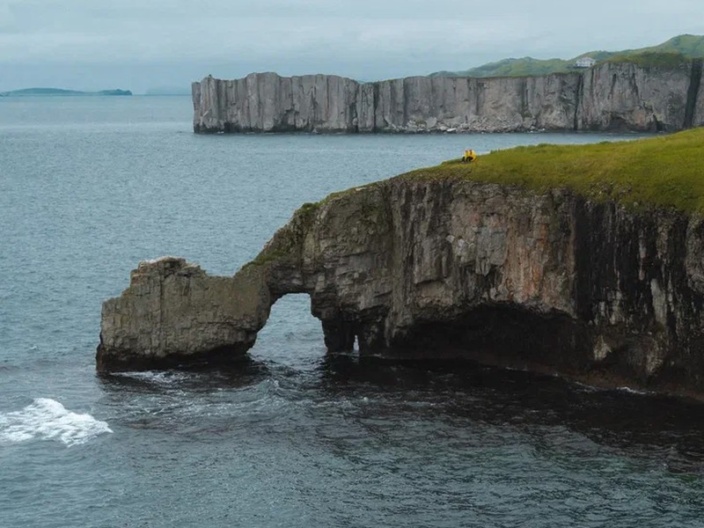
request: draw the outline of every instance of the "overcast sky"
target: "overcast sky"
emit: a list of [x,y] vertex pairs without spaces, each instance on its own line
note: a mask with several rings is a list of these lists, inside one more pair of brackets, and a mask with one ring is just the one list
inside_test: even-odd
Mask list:
[[369,80],[426,74],[439,70],[462,70],[506,57],[569,58],[589,50],[616,50],[654,45],[680,33],[704,34],[704,0],[593,0],[587,3],[564,0],[112,0],[0,0],[0,91],[35,86],[48,86],[89,90],[120,87],[140,93],[150,88],[186,86],[208,74],[225,78],[241,77],[252,71],[275,71],[281,74],[331,73]]

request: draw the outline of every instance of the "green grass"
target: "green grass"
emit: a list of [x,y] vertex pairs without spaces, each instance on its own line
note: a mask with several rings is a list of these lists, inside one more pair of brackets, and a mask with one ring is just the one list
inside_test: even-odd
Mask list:
[[530,57],[523,58],[511,58],[485,64],[481,66],[467,70],[454,72],[444,71],[434,73],[430,76],[444,76],[475,77],[479,78],[492,77],[511,77],[534,76],[573,71],[570,67],[572,63],[566,60],[560,59],[549,59],[543,60]]
[[403,179],[428,179],[453,178],[521,186],[540,191],[552,188],[567,188],[596,200],[615,200],[629,207],[644,209],[656,207],[673,208],[687,212],[704,213],[704,128],[699,128],[671,135],[631,141],[575,146],[541,145],[503,150],[480,156],[474,163],[466,164],[458,160],[444,163],[438,166],[414,171],[397,177]]
[[704,37],[696,35],[684,34],[675,37],[659,45],[650,48],[646,48],[642,51],[653,51],[675,53],[680,53],[691,58],[700,58],[704,57]]
[[506,59],[466,70],[454,72],[444,71],[431,74],[431,76],[492,77],[512,77],[533,76],[576,71],[573,66],[578,58],[589,56],[600,62],[610,60],[617,62],[633,62],[642,66],[661,66],[670,67],[677,66],[687,59],[704,57],[704,36],[692,35],[678,35],[659,45],[643,48],[611,52],[607,51],[595,51],[583,53],[576,57],[566,60],[557,58],[549,59],[536,59],[531,57]]
[[535,59],[530,57],[520,58],[521,59],[513,58],[506,59],[496,62],[492,62],[464,72],[440,72],[432,75],[444,74],[445,75],[455,75],[475,77],[507,77],[543,75],[571,71],[571,62],[561,59]]
[[243,269],[252,266],[264,266],[272,262],[277,262],[288,259],[300,257],[300,252],[303,245],[303,239],[313,223],[322,202],[316,203],[304,203],[294,214],[290,222],[275,234],[274,238],[267,245],[255,258],[243,267]]
[[[615,201],[633,209],[645,211],[657,208],[676,209],[684,212],[704,214],[704,127],[673,134],[631,141],[609,142],[587,145],[558,145],[542,144],[530,147],[518,147],[482,155],[473,163],[462,163],[460,159],[445,162],[438,166],[420,169],[398,176],[390,180],[366,184],[363,188],[387,185],[405,181],[466,180],[524,187],[531,190],[544,191],[555,188],[566,188],[597,201]],[[303,204],[294,214],[292,221],[279,231],[274,238],[257,257],[243,268],[266,266],[271,263],[300,258],[304,238],[309,231],[323,205],[336,200],[356,199],[360,186],[334,193],[319,202]],[[361,205],[362,221],[375,228],[384,224],[384,211],[379,211],[376,203],[366,202]],[[359,198],[369,200],[368,193],[362,193]]]
[[684,67],[690,67],[690,60],[681,53],[673,52],[646,51],[641,53],[629,54],[619,54],[609,57],[606,62],[621,63],[625,62],[635,64],[642,67],[651,67],[677,69]]

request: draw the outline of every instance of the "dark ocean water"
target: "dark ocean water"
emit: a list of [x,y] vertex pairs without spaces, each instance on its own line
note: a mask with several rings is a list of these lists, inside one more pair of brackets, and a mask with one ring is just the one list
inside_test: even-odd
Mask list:
[[231,274],[255,254],[301,203],[320,199],[331,192],[456,157],[468,146],[480,152],[521,144],[548,142],[590,142],[619,138],[601,135],[345,136],[282,135],[196,136],[190,132],[190,99],[181,97],[83,98],[0,98],[0,527],[85,527],[260,526],[264,527],[469,526],[593,527],[606,526],[704,526],[704,405],[620,391],[601,391],[551,378],[478,367],[363,365],[353,356],[325,357],[321,331],[304,296],[287,297],[278,302],[246,365],[234,371],[128,373],[99,379],[93,371],[101,302],[123,290],[137,261],[169,254],[187,257],[213,273]]

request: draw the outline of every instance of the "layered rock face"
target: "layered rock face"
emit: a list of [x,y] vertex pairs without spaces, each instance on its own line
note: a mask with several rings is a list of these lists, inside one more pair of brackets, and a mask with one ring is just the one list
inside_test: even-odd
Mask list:
[[225,277],[210,277],[202,269],[179,258],[165,257],[140,263],[137,269],[132,271],[130,285],[120,297],[106,301],[103,306],[101,325],[101,337],[97,355],[98,370],[137,369],[205,363],[240,357],[254,344],[256,333],[268,318],[271,301],[259,277],[245,273],[238,276],[237,280]]
[[208,357],[213,350],[228,351],[216,360],[240,358],[266,320],[271,303],[286,293],[309,293],[313,314],[321,320],[328,351],[350,351],[357,342],[361,356],[397,359],[463,359],[559,373],[607,385],[628,384],[678,392],[704,391],[704,220],[673,211],[633,212],[613,203],[595,203],[563,189],[537,193],[518,188],[460,180],[434,181],[396,179],[334,195],[320,204],[302,206],[288,225],[277,232],[258,257],[232,278],[208,278],[179,260],[168,274],[162,263],[140,265],[123,297],[105,302],[98,362],[108,369],[115,365],[140,365],[142,357],[170,363],[175,359]]
[[361,83],[342,77],[321,75],[292,77],[281,77],[273,73],[253,74],[239,80],[220,80],[209,76],[192,86],[194,110],[194,131],[200,133],[257,132],[283,132],[298,131],[331,133],[416,132],[497,132],[543,130],[593,130],[672,131],[704,124],[704,106],[699,88],[702,74],[701,59],[674,67],[644,67],[629,63],[606,63],[583,72],[519,78],[485,78],[415,77],[369,83]]

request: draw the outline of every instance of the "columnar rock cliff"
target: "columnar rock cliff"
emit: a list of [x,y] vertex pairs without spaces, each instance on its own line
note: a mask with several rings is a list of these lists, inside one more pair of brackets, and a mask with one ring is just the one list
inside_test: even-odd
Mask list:
[[102,312],[101,339],[98,367],[137,369],[145,367],[178,365],[186,359],[192,364],[228,361],[234,356],[244,354],[255,342],[256,334],[268,317],[271,300],[268,290],[257,273],[242,272],[236,278],[208,276],[201,268],[180,258],[165,257],[143,262],[131,273],[130,287],[122,297],[105,301]]
[[680,391],[704,392],[704,220],[673,210],[630,211],[612,202],[596,203],[564,189],[535,192],[516,187],[454,179],[442,180],[399,178],[333,195],[321,203],[306,205],[276,234],[255,260],[242,268],[233,278],[213,277],[177,258],[141,264],[133,273],[130,287],[120,297],[104,303],[98,366],[104,370],[185,364],[202,361],[234,361],[244,354],[267,319],[271,305],[286,293],[309,293],[313,314],[321,320],[325,342],[329,351],[349,351],[357,341],[360,355],[400,359],[463,358],[559,373],[606,384],[628,384]]
[[320,75],[281,77],[274,73],[252,74],[243,79],[223,80],[207,77],[192,87],[194,108],[194,131],[200,133],[308,131],[313,132],[430,132],[434,131],[497,132],[538,130],[595,130],[672,131],[704,124],[704,102],[699,88],[702,74],[701,59],[671,67],[645,67],[629,63],[607,63],[582,72],[534,77],[506,78],[414,77],[363,84],[343,77]]

